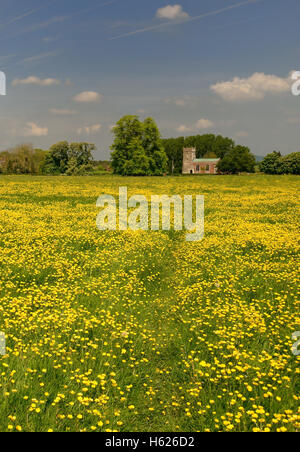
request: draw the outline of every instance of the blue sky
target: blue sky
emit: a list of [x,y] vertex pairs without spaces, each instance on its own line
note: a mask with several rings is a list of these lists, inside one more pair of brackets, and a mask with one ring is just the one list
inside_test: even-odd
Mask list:
[[291,95],[289,75],[293,70],[300,70],[300,38],[298,34],[300,10],[299,0],[174,0],[84,0],[0,0],[1,11],[0,26],[0,70],[5,72],[7,79],[7,96],[0,96],[0,145],[2,150],[22,142],[32,142],[35,146],[45,148],[62,139],[96,142],[98,158],[107,158],[112,140],[111,127],[123,114],[139,114],[142,118],[149,115],[155,118],[164,137],[187,135],[199,133],[219,133],[233,138],[238,142],[249,146],[255,154],[264,155],[274,149],[281,150],[283,154],[300,150],[300,98]]

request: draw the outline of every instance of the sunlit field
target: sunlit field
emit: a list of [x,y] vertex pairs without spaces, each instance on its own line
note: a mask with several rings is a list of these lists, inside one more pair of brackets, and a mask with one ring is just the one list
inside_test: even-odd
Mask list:
[[[190,432],[198,431],[300,431],[299,390],[299,358],[292,354],[292,333],[300,330],[299,301],[299,235],[300,179],[296,176],[256,176],[147,178],[95,177],[0,177],[0,258],[1,271],[0,294],[0,329],[7,337],[7,354],[0,357],[0,431],[132,431]],[[97,208],[96,201],[100,194],[118,194],[118,186],[127,186],[129,195],[138,194],[204,194],[206,236],[202,242],[186,242],[184,232],[100,232],[96,227]]]

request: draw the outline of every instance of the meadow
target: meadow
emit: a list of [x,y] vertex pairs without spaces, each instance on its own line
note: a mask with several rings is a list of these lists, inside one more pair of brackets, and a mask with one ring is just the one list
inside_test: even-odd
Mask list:
[[[299,299],[299,235],[300,179],[296,176],[253,176],[139,178],[103,177],[54,177],[0,176],[0,329],[7,337],[7,354],[0,357],[0,431],[60,432],[75,431],[175,432],[208,431],[300,431],[299,357],[292,355],[292,332],[300,330]],[[186,242],[184,232],[100,232],[96,227],[96,199],[102,194],[118,195],[119,186],[127,186],[129,194],[205,194],[205,236],[202,242]]]

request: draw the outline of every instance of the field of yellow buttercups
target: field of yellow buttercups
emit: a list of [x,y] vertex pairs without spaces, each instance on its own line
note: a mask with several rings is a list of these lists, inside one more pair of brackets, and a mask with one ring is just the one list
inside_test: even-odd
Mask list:
[[[0,178],[0,331],[5,335],[6,351],[0,358],[0,431],[89,431],[125,432],[146,431],[177,432],[216,431],[300,431],[299,356],[292,352],[294,332],[300,330],[299,299],[299,236],[300,178],[295,176],[255,176],[147,178],[108,177],[45,177],[7,176]],[[98,231],[96,199],[103,194],[117,195],[120,186],[127,186],[129,193],[149,196],[160,194],[205,195],[205,238],[197,242],[186,242],[184,231]]]

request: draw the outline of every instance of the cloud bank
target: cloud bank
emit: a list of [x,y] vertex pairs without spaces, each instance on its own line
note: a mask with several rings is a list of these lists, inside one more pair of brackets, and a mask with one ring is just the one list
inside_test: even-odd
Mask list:
[[248,78],[244,78],[234,77],[231,81],[221,82],[211,86],[210,89],[222,98],[227,101],[233,102],[249,100],[261,100],[268,94],[277,94],[287,92],[290,90],[290,81],[289,77],[285,78],[281,78],[275,75],[269,75],[257,72]]
[[61,83],[58,79],[50,78],[41,79],[41,78],[34,76],[29,76],[29,77],[22,79],[15,78],[12,82],[12,86],[23,85],[37,85],[47,87],[47,86],[58,85]]

